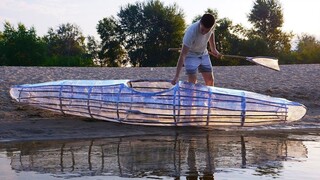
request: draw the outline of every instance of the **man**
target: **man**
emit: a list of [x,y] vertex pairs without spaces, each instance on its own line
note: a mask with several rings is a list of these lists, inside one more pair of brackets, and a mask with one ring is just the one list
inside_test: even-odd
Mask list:
[[222,55],[217,51],[215,43],[214,26],[215,22],[215,18],[210,14],[204,14],[201,19],[201,20],[194,23],[188,27],[185,33],[183,40],[183,44],[178,61],[177,65],[176,74],[174,78],[171,83],[176,84],[179,78],[180,72],[184,63],[186,72],[188,76],[188,81],[192,83],[197,83],[197,69],[201,73],[207,86],[214,86],[214,79],[211,62],[207,48],[208,41],[210,45],[210,54],[218,58]]

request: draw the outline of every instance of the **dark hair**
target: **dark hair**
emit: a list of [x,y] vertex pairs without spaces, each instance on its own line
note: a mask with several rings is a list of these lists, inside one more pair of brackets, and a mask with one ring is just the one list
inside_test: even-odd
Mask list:
[[200,22],[203,26],[207,28],[211,28],[215,23],[215,19],[213,15],[211,14],[204,14],[201,18]]

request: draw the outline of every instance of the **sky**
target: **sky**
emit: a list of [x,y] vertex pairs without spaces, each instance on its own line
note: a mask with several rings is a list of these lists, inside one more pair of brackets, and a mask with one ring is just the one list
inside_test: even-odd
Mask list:
[[[16,27],[19,21],[29,28],[33,26],[36,30],[39,37],[47,34],[49,27],[55,29],[60,25],[66,23],[73,23],[79,26],[85,36],[92,35],[98,37],[96,27],[99,21],[106,17],[115,16],[120,11],[120,7],[129,4],[133,4],[138,1],[143,2],[145,0],[0,0],[0,31],[3,31],[3,25],[5,21],[8,21]],[[217,9],[220,18],[228,17],[234,24],[241,24],[248,28],[251,27],[247,17],[253,6],[254,0],[166,0],[160,0],[166,5],[173,5],[174,2],[184,11],[186,23],[190,24],[192,20],[195,16],[203,14],[207,8]],[[287,32],[292,32],[297,35],[306,34],[313,35],[320,41],[320,25],[319,21],[320,15],[320,0],[280,0],[283,10],[284,19],[283,30]]]

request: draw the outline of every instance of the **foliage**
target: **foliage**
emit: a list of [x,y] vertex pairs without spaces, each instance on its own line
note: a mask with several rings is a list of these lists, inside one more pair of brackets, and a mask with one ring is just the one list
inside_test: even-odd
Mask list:
[[267,53],[270,55],[277,56],[282,53],[285,53],[289,52],[291,47],[290,42],[293,35],[292,33],[288,33],[282,32],[281,28],[283,24],[284,20],[283,19],[283,15],[281,5],[278,0],[256,0],[252,9],[248,16],[248,20],[252,23],[254,27],[251,33],[248,38],[255,39],[261,38],[261,40],[265,41],[267,45]]
[[169,47],[176,47],[180,46],[183,33],[185,28],[185,24],[182,11],[175,4],[172,6],[166,6],[158,0],[152,0],[145,3],[128,4],[127,6],[121,8],[120,12],[118,13],[120,30],[121,30],[121,35],[120,39],[128,53],[132,66],[153,66],[176,65],[176,57],[173,57],[172,54],[167,51]]
[[82,34],[81,30],[78,26],[73,24],[68,23],[66,24],[61,24],[55,31],[53,28],[49,28],[48,34],[43,38],[46,43],[47,49],[48,57],[44,63],[44,65],[49,66],[55,65],[62,66],[87,66],[93,64],[92,60],[86,57],[86,51],[84,42],[85,38]]
[[297,63],[320,63],[320,41],[317,41],[315,37],[310,35],[304,34],[303,35],[298,37],[298,42],[297,49],[294,51]]
[[92,59],[86,57],[74,56],[47,56],[44,61],[43,64],[46,66],[59,66],[76,67],[81,67],[92,66],[93,64]]
[[146,23],[145,25],[146,41],[144,44],[146,54],[146,58],[144,62],[142,62],[141,66],[156,66],[175,65],[177,60],[178,59],[172,57],[168,51],[168,47],[175,47],[181,45],[181,39],[183,35],[185,28],[185,24],[182,11],[180,11],[177,5],[169,6],[164,6],[164,4],[159,1],[149,1],[144,8],[144,14]]
[[125,50],[122,45],[121,43],[120,36],[120,31],[118,23],[113,16],[109,18],[105,18],[99,21],[99,22],[97,26],[97,32],[99,33],[100,37],[102,40],[101,47],[97,54],[97,58],[101,66],[108,66],[117,67],[121,66],[126,65],[127,62]]
[[0,65],[5,65],[5,58],[6,60],[5,55],[5,51],[4,36],[3,34],[0,30]]
[[[106,17],[99,21],[96,27],[102,41],[96,40],[92,35],[85,38],[77,25],[68,23],[62,24],[55,29],[49,28],[48,33],[43,37],[38,37],[35,28],[27,28],[20,22],[16,28],[8,22],[4,23],[4,31],[0,33],[0,65],[15,66],[91,66],[95,65],[119,67],[128,65],[137,66],[175,66],[178,56],[177,52],[168,52],[168,47],[180,47],[186,26],[183,11],[175,4],[166,7],[160,0],[147,0],[143,2],[138,2],[121,7],[116,17]],[[234,24],[229,18],[219,18],[217,10],[207,9],[205,13],[211,13],[216,17],[215,36],[217,48],[221,53],[248,56],[274,56],[279,58],[281,64],[298,63],[320,63],[320,42],[313,36],[305,34],[298,36],[296,49],[292,50],[290,43],[293,33],[286,33],[281,30],[284,21],[281,6],[278,0],[255,0],[252,10],[248,15],[248,19],[253,25],[253,29],[246,29],[240,24]],[[214,60],[213,65],[244,65],[250,63],[236,59]],[[202,15],[194,17],[193,23],[200,19]]]
[[17,66],[33,66],[41,64],[44,56],[45,51],[45,47],[43,42],[37,37],[36,32],[34,28],[27,29],[22,23],[19,23],[17,28],[16,28],[8,22],[5,22],[4,27],[4,32],[0,36],[0,54],[1,52],[0,61],[0,65]]
[[7,21],[4,25],[4,32],[0,32],[0,65],[15,66],[89,66],[93,65],[92,60],[85,56],[85,51],[83,43],[84,39],[79,30],[76,26],[70,24],[62,25],[55,31],[51,28],[48,33],[44,38],[41,38],[36,35],[36,31],[32,26],[29,30],[21,23],[19,23],[17,29]]
[[87,37],[86,52],[86,57],[92,59],[93,63],[98,64],[102,66],[102,63],[99,58],[99,53],[101,49],[101,44],[96,40],[94,36],[89,36]]
[[143,6],[142,4],[137,2],[135,5],[129,4],[124,8],[124,7],[121,8],[119,14],[118,12],[120,30],[121,37],[119,37],[127,51],[130,58],[130,62],[131,62],[133,66],[139,66],[139,64],[142,60],[144,55],[143,54],[143,44],[145,41],[145,34],[143,33],[144,25],[142,19],[143,21]]

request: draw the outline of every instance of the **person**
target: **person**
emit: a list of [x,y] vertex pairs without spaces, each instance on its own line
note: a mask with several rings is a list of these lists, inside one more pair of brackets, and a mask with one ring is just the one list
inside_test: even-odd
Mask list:
[[[187,28],[183,38],[183,43],[182,47],[177,64],[175,76],[171,82],[174,86],[179,79],[181,68],[182,70],[183,65],[185,66],[185,70],[188,77],[188,82],[197,83],[197,70],[201,73],[205,82],[206,86],[214,86],[214,78],[213,74],[211,61],[208,53],[220,59],[221,55],[217,49],[216,50],[214,29],[215,19],[212,14],[204,14],[199,21],[192,24]],[[210,53],[207,49],[208,41],[210,46]]]

